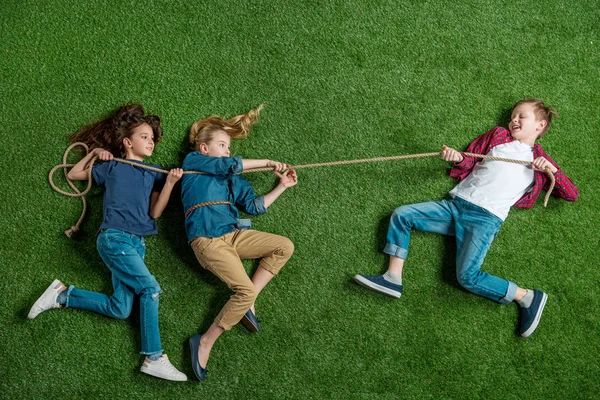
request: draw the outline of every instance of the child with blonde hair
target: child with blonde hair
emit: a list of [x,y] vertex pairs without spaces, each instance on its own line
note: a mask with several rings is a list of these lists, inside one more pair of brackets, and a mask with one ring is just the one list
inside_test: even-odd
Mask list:
[[[251,215],[265,214],[268,208],[284,191],[297,183],[296,173],[285,164],[269,160],[253,160],[231,155],[230,140],[247,137],[250,128],[257,120],[261,107],[227,120],[217,116],[211,116],[194,123],[190,131],[189,139],[193,149],[184,159],[183,170],[199,171],[203,174],[186,174],[182,181],[182,197],[185,213],[185,224],[188,240],[200,264],[214,274],[234,292],[205,334],[192,336],[189,340],[194,373],[199,380],[204,381],[207,373],[206,367],[212,347],[223,332],[230,329],[240,321],[251,332],[259,331],[259,322],[256,317],[255,298],[290,258],[294,249],[293,243],[284,237],[251,229],[250,220],[240,219],[238,208]],[[278,185],[271,192],[257,197],[250,183],[239,175],[243,170],[268,166],[279,179]],[[247,274],[240,259],[260,259],[259,265],[251,280]]]

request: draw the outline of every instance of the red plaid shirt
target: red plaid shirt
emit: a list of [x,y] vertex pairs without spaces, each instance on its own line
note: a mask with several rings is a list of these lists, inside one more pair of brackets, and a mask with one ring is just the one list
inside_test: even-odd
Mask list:
[[[487,154],[494,147],[503,144],[511,142],[515,140],[507,129],[502,127],[495,127],[472,142],[466,152],[481,154]],[[543,157],[559,170],[555,174],[555,185],[553,194],[568,201],[575,201],[578,197],[578,190],[571,180],[566,176],[555,162],[542,150],[542,146],[536,143],[534,146],[534,160],[539,157]],[[514,205],[520,208],[532,208],[541,193],[542,189],[546,191],[549,189],[550,181],[546,173],[539,171],[534,171],[534,184],[532,190],[524,194]],[[463,153],[464,160],[459,163],[454,163],[454,167],[450,172],[450,176],[460,181],[467,177],[471,172],[475,165],[481,158],[465,156]]]

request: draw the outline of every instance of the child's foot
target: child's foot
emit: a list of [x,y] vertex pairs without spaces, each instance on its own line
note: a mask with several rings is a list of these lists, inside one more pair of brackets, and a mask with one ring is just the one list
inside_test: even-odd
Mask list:
[[187,381],[187,376],[181,372],[176,369],[170,362],[166,354],[164,354],[156,360],[151,360],[146,357],[140,369],[141,372],[155,377],[172,381]]
[[520,325],[519,332],[522,337],[528,337],[534,332],[538,325],[548,297],[545,293],[538,290],[534,290],[533,299],[529,307],[521,307],[520,310],[521,313],[520,318]]
[[242,318],[241,321],[244,327],[249,331],[253,333],[254,333],[259,331],[259,321],[256,317],[253,311],[254,310],[249,309]]
[[192,365],[194,373],[197,379],[203,382],[205,381],[208,370],[201,366],[201,359],[206,367],[207,358],[204,353],[201,353],[200,344],[201,339],[202,335],[197,334],[190,337],[189,341],[191,356]]
[[357,283],[361,285],[377,292],[385,294],[392,297],[397,298],[401,297],[403,286],[391,282],[385,279],[383,275],[368,276],[357,274],[354,278]]
[[33,305],[28,314],[28,319],[33,319],[42,312],[48,310],[62,307],[57,301],[57,297],[62,291],[66,290],[66,286],[58,280],[54,280],[50,285],[44,292],[36,301]]

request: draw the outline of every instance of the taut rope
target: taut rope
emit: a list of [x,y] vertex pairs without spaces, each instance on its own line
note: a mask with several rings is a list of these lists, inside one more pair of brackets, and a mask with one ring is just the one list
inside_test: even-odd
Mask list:
[[[63,162],[50,170],[49,175],[49,180],[51,185],[54,190],[64,195],[71,197],[79,197],[82,199],[83,207],[82,213],[76,224],[64,233],[70,238],[74,232],[78,231],[87,209],[86,201],[84,196],[88,193],[92,185],[92,167],[97,157],[92,158],[89,163],[89,170],[87,187],[81,192],[67,176],[68,168],[72,167],[76,164],[67,164],[67,157],[70,151],[76,146],[80,146],[85,149],[86,155],[89,150],[87,145],[78,142],[71,145],[67,148],[63,156]],[[297,169],[344,165],[406,159],[431,157],[440,156],[442,152],[433,152],[429,153],[425,153],[384,157],[329,162],[299,165],[290,168]],[[66,192],[56,186],[53,181],[53,175],[58,168],[63,168],[66,180],[75,193]],[[532,165],[532,162],[521,160],[503,158],[480,154],[465,152],[461,153],[466,156],[525,165]],[[115,157],[113,160],[157,172],[168,174],[169,171]],[[551,193],[555,185],[555,178],[549,168],[545,168],[545,172],[548,176],[551,182],[549,189],[546,194],[544,200],[544,206],[546,207]],[[244,171],[244,173],[272,171],[272,168],[258,168]],[[202,172],[196,171],[183,171],[183,174],[203,174]]]

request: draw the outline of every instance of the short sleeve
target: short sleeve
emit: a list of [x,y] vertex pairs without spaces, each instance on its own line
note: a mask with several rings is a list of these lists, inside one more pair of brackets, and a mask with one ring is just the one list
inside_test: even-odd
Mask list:
[[107,162],[103,162],[99,164],[95,164],[92,169],[92,175],[94,180],[99,186],[104,184],[109,173],[112,169],[116,162],[114,161],[109,161]]

